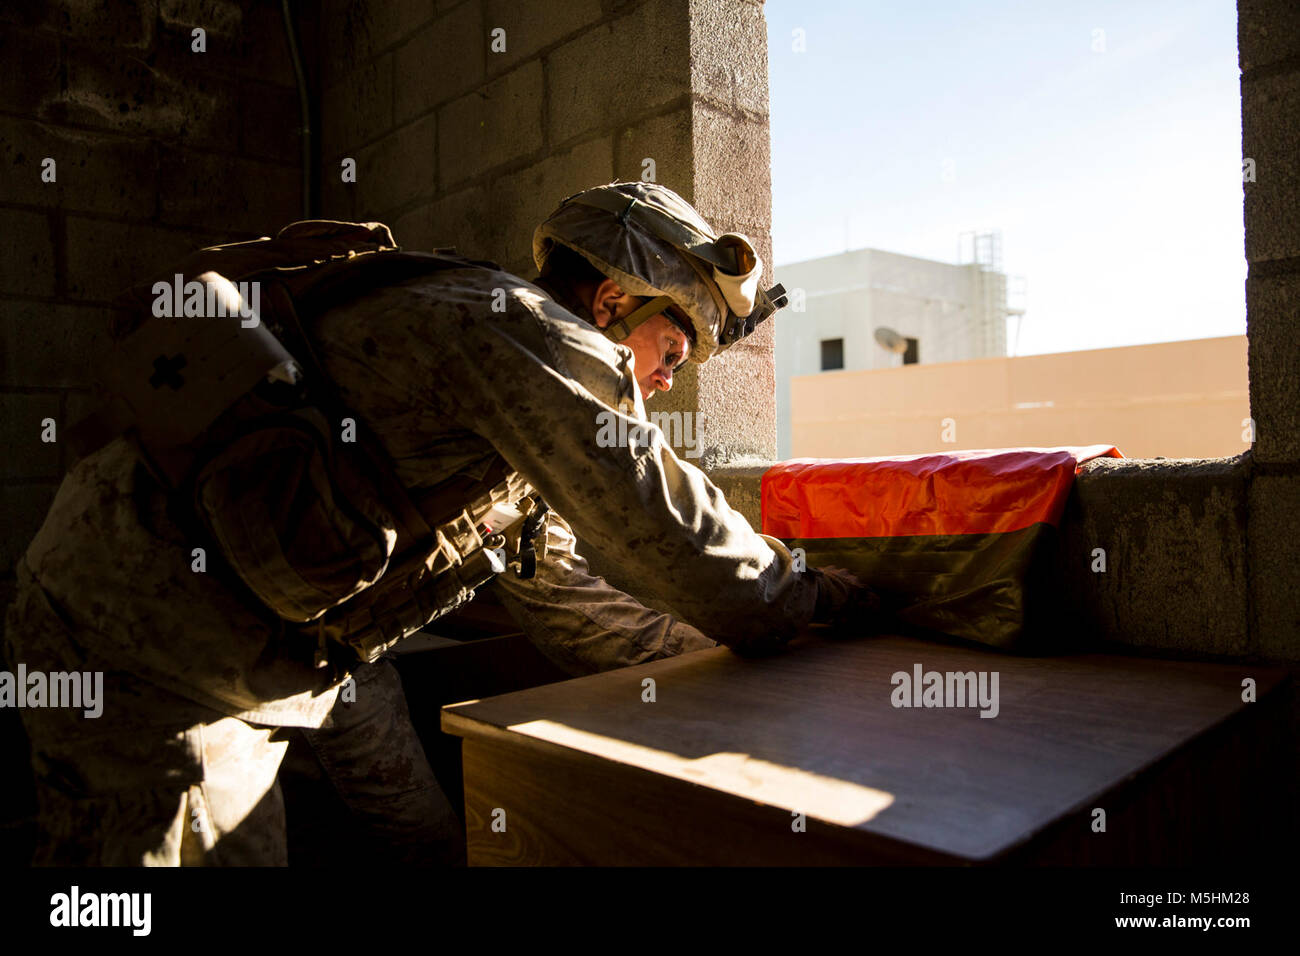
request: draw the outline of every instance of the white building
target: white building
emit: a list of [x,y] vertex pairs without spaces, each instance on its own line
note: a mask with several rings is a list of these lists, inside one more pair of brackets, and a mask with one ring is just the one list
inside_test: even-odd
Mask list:
[[[776,365],[778,456],[790,457],[790,377],[827,371],[887,368],[913,363],[947,362],[1006,355],[1007,281],[1001,270],[998,235],[978,236],[973,244],[976,262],[957,265],[869,249],[779,266],[773,271],[790,295],[790,306],[778,314],[776,325]],[[893,340],[898,351],[891,351],[878,342],[877,329],[893,330],[900,337]]]

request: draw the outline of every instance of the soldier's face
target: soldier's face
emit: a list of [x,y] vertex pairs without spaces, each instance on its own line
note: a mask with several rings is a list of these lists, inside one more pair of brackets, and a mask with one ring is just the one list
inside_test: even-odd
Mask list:
[[674,371],[686,358],[691,344],[684,334],[666,315],[661,313],[641,324],[621,343],[632,349],[634,357],[634,372],[644,400],[648,400],[656,391],[668,391],[672,385]]
[[[674,371],[689,356],[690,342],[678,326],[665,314],[661,313],[642,323],[621,343],[632,350],[634,358],[634,373],[644,401],[649,399],[656,391],[667,391],[671,388]],[[625,292],[613,280],[606,279],[594,292],[590,308],[598,326],[605,328],[612,322],[631,315],[644,301]]]

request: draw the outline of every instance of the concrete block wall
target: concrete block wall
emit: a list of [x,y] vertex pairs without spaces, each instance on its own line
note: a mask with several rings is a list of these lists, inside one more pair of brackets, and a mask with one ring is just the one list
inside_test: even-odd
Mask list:
[[1253,630],[1263,653],[1300,660],[1300,537],[1294,532],[1300,521],[1300,310],[1300,90],[1300,7],[1285,0],[1238,0],[1239,59],[1241,71],[1243,157],[1254,159],[1255,179],[1243,185],[1248,276],[1246,285],[1251,405],[1257,437],[1252,456],[1253,477],[1249,491],[1247,549]]
[[[770,232],[771,210],[770,146],[766,33],[761,4],[733,0],[717,3],[700,0],[692,3],[693,160],[695,175],[693,202],[717,229],[740,232],[752,238],[765,264],[772,262]],[[665,410],[705,408],[701,459],[706,470],[759,458],[776,458],[774,328],[779,316],[701,367],[691,366],[682,380],[662,403]],[[764,277],[765,284],[774,281],[770,269]]]
[[[0,448],[0,609],[10,603],[16,562],[43,520],[69,459],[61,435],[90,408],[96,363],[106,350],[108,305],[119,291],[201,245],[257,237],[301,216],[298,98],[279,6],[272,0],[149,0],[107,4],[77,0],[0,5],[0,188]],[[15,709],[0,710],[0,761],[7,785],[0,790],[0,862],[25,864],[31,846],[34,806],[27,768],[26,743]],[[56,422],[55,442],[41,441],[43,419]],[[195,28],[205,30],[205,52],[193,50]],[[42,181],[46,157],[54,160],[54,182]],[[317,33],[309,11],[303,8],[308,41]]]
[[[1078,639],[1085,645],[1115,644],[1142,650],[1175,653],[1182,656],[1244,659],[1260,655],[1259,637],[1249,626],[1249,574],[1246,540],[1249,465],[1244,456],[1216,459],[1099,459],[1087,464],[1077,478],[1062,521],[1054,579],[1060,594],[1061,637]],[[1098,548],[1103,552],[1104,571],[1094,556]]]
[[[212,242],[256,237],[300,216],[299,106],[278,4],[270,1],[157,0],[105,5],[72,0],[5,6],[0,11],[0,55],[6,64],[0,84],[0,311],[0,433],[7,453],[0,468],[0,601],[6,604],[15,561],[40,524],[67,462],[64,444],[41,442],[41,420],[52,417],[60,433],[88,408],[95,362],[105,349],[107,305],[120,290],[192,249]],[[195,27],[205,29],[205,52],[193,51]],[[41,181],[46,157],[54,159],[54,182]]]
[[[651,177],[683,194],[717,229],[749,234],[770,262],[770,157],[767,114],[766,34],[761,4],[747,0],[583,0],[549,4],[478,0],[460,2],[329,0],[321,7],[321,213],[328,218],[380,220],[390,224],[399,243],[416,250],[450,244],[467,254],[491,259],[525,278],[535,275],[530,252],[533,228],[567,195],[599,183]],[[669,396],[655,398],[649,410],[693,412],[706,406],[702,444],[710,464],[748,455],[775,457],[775,419],[771,329],[766,329],[708,366],[681,374]],[[343,182],[342,163],[356,160],[356,183]]]
[[1295,754],[1289,806],[1300,799],[1300,602],[1300,438],[1300,210],[1300,6],[1289,0],[1238,0],[1239,63],[1241,70],[1243,159],[1254,159],[1255,181],[1244,183],[1245,250],[1249,268],[1246,286],[1251,406],[1257,438],[1251,453],[1251,478],[1247,493],[1246,558],[1249,605],[1248,629],[1258,655],[1292,663],[1291,724]]
[[[351,0],[332,0],[323,5],[319,40],[329,72],[322,76],[322,214],[339,218],[377,219],[389,223],[401,245],[419,249],[452,244],[466,254],[495,259],[512,272],[531,277],[531,231],[563,197],[590,185],[640,176],[640,159],[624,147],[646,123],[687,96],[686,77],[675,77],[656,59],[630,65],[631,78],[617,78],[626,67],[623,47],[657,28],[662,58],[686,57],[685,5],[677,0],[619,5],[590,0],[568,4],[528,4],[473,0],[457,3],[411,0],[380,4]],[[689,170],[665,156],[660,165],[661,182],[688,181]],[[357,160],[357,182],[344,183],[340,165],[349,156]]]

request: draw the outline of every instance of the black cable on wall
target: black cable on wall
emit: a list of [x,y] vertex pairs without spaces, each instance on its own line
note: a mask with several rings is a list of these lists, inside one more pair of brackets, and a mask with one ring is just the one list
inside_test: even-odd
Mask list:
[[312,138],[310,116],[310,103],[306,80],[299,51],[289,0],[281,0],[282,14],[288,46],[296,78],[299,96],[301,120],[302,184],[302,219],[314,218],[312,206]]

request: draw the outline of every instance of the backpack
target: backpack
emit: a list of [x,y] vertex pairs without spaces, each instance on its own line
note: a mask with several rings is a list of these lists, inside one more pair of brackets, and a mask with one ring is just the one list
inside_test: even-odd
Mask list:
[[125,432],[199,537],[211,545],[257,603],[284,624],[286,639],[305,648],[315,668],[331,668],[337,680],[358,663],[376,659],[397,641],[472,598],[476,589],[505,568],[507,542],[518,542],[521,574],[530,576],[546,510],[540,499],[523,497],[511,529],[476,527],[469,508],[478,498],[519,499],[522,484],[499,454],[490,457],[478,478],[457,476],[414,497],[397,480],[388,456],[360,418],[345,407],[316,356],[306,325],[312,317],[374,288],[448,268],[497,268],[493,263],[464,259],[447,250],[429,254],[401,252],[384,224],[305,221],[286,226],[276,237],[200,249],[158,280],[135,287],[121,297],[112,330],[116,345],[103,373],[104,406],[69,432],[74,454],[83,457]]

